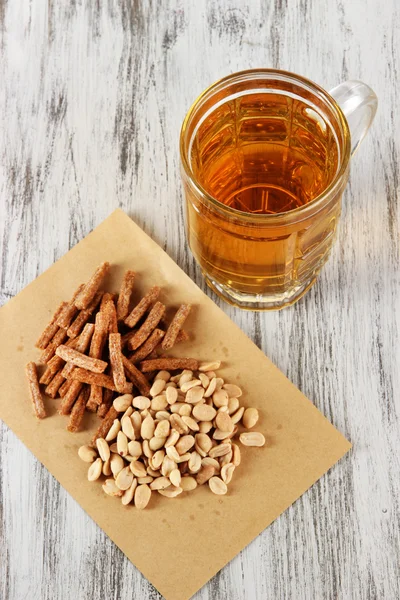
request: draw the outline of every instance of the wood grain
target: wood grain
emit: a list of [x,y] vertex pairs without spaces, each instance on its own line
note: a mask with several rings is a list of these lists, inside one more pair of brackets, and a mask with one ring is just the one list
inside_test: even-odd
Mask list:
[[[196,595],[197,600],[399,599],[400,595],[400,484],[399,477],[400,411],[399,340],[400,320],[399,151],[400,49],[399,10],[397,0],[356,0],[349,2],[322,0],[265,1],[211,0],[112,1],[108,2],[0,0],[0,303],[6,302],[120,205],[175,259],[203,290],[204,283],[185,242],[178,151],[179,127],[189,105],[209,83],[228,73],[257,66],[283,68],[307,76],[328,89],[349,78],[365,80],[378,93],[380,105],[374,126],[354,159],[337,244],[316,286],[295,306],[278,313],[250,314],[222,305],[227,313],[354,444],[353,453],[320,481]],[[1,600],[80,598],[156,599],[160,596],[3,424],[0,429],[0,594]]]

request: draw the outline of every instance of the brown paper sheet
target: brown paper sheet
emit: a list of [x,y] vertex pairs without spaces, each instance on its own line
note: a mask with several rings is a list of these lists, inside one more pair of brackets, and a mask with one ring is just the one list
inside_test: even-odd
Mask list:
[[[0,348],[0,417],[70,493],[167,600],[183,600],[190,597],[288,507],[348,451],[351,445],[315,407],[265,356],[246,336],[126,214],[118,209],[82,241],[0,310],[0,333],[2,341]],[[193,340],[177,346],[175,354],[188,355],[202,359],[223,359],[225,367],[222,374],[244,388],[243,404],[257,407],[262,415],[257,429],[265,434],[268,444],[263,448],[242,448],[242,465],[236,471],[227,496],[214,496],[206,486],[174,499],[154,497],[148,510],[138,511],[133,507],[123,507],[119,500],[105,495],[99,482],[89,483],[86,478],[87,466],[77,456],[77,448],[91,438],[89,429],[94,429],[98,420],[94,415],[85,415],[86,430],[75,435],[66,431],[67,419],[57,414],[58,401],[45,399],[51,417],[39,422],[33,417],[24,370],[26,362],[38,358],[40,352],[34,348],[34,343],[61,300],[68,299],[79,284],[87,280],[96,266],[106,260],[114,264],[105,284],[108,289],[117,291],[125,269],[138,271],[135,295],[155,284],[163,286],[162,297],[170,307],[184,302],[193,304],[194,308],[185,326]]]

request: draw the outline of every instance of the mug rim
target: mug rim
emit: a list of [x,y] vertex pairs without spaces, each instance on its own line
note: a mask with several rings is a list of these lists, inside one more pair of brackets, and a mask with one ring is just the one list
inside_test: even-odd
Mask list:
[[[303,214],[319,209],[328,196],[334,195],[339,191],[347,171],[350,159],[350,130],[346,119],[341,108],[332,96],[323,88],[311,80],[300,75],[285,70],[264,68],[257,68],[235,72],[216,81],[206,88],[193,102],[186,114],[180,130],[180,152],[181,160],[185,173],[189,179],[191,184],[205,201],[220,211],[226,212],[239,219],[259,222],[277,220],[287,217],[306,216]],[[343,153],[338,170],[330,183],[321,193],[308,203],[289,211],[271,214],[256,214],[238,210],[224,204],[212,195],[197,181],[190,165],[185,145],[188,126],[199,105],[220,87],[227,83],[250,75],[259,76],[274,75],[310,88],[313,94],[318,93],[329,106],[333,109],[334,115],[343,131]]]

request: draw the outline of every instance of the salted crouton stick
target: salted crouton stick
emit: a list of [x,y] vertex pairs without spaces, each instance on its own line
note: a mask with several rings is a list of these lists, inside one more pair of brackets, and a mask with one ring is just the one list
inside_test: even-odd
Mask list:
[[104,292],[98,291],[94,298],[87,308],[88,309],[81,310],[77,316],[68,329],[67,332],[68,337],[72,338],[76,338],[79,334],[84,326],[89,320],[91,316],[98,306],[100,302]]
[[[95,328],[95,324],[87,323],[79,337],[79,341],[75,344],[75,349],[83,355],[87,350],[91,341]],[[63,369],[62,373],[65,378],[69,378],[75,366],[72,362],[67,362]]]
[[127,376],[137,388],[142,395],[147,396],[150,391],[150,385],[146,377],[123,355],[123,362],[125,370]]
[[197,370],[199,365],[198,360],[190,358],[157,358],[159,359],[154,359],[142,361],[140,364],[141,371],[144,373],[159,370],[176,370],[180,369]]
[[100,311],[103,311],[107,302],[111,300],[114,301],[116,300],[116,294],[105,292],[102,298],[100,305]]
[[80,293],[75,301],[75,305],[78,309],[82,310],[87,308],[94,297],[100,286],[110,267],[110,262],[103,262],[96,270],[90,279],[86,284],[83,289]]
[[104,388],[103,391],[103,400],[101,404],[98,408],[98,409],[97,413],[100,418],[104,418],[112,404],[113,404],[114,394],[115,393],[111,390]]
[[107,318],[103,311],[99,311],[96,315],[94,332],[92,337],[90,346],[89,355],[94,358],[100,358],[102,354],[107,337],[108,323]]
[[73,380],[71,379],[66,379],[59,389],[58,392],[59,396],[62,398],[64,397],[69,389],[73,382]]
[[106,390],[100,386],[96,385],[91,385],[87,387],[89,387],[90,391],[89,398],[86,405],[86,409],[90,412],[95,413],[103,402],[103,390]]
[[151,305],[156,301],[160,293],[160,287],[154,285],[149,291],[141,300],[135,308],[131,312],[125,320],[125,324],[129,327],[132,328],[136,325],[146,312]]
[[66,415],[70,413],[73,405],[81,391],[84,384],[78,381],[72,381],[72,382],[67,392],[64,396],[59,410],[60,414]]
[[41,377],[39,381],[40,384],[49,385],[51,381],[57,372],[48,367],[47,366]]
[[56,349],[56,354],[68,363],[70,363],[78,367],[84,368],[91,371],[95,373],[103,373],[108,366],[107,362],[97,358],[92,358],[76,350],[65,345],[61,345]]
[[84,386],[72,408],[68,426],[67,425],[67,430],[75,434],[80,428],[83,419],[88,397],[89,393],[88,387]]
[[118,413],[115,408],[111,405],[101,424],[99,428],[92,439],[92,445],[95,445],[97,439],[101,438],[105,438],[111,427],[114,421],[118,417]]
[[[117,392],[113,379],[109,375],[94,373],[81,368],[75,368],[71,374],[71,378],[75,381],[79,381],[82,383],[93,384],[110,389]],[[133,387],[131,383],[127,382],[125,388],[122,393],[131,393]]]
[[91,314],[86,310],[81,310],[75,319],[67,330],[67,334],[69,338],[75,338],[81,331],[84,325],[89,321]]
[[36,364],[33,362],[29,362],[25,368],[29,386],[30,394],[34,411],[38,419],[42,419],[47,416],[45,408],[39,386]]
[[129,270],[125,272],[120,291],[117,304],[117,315],[118,321],[124,321],[128,315],[129,311],[129,306],[132,292],[136,275],[135,271]]
[[167,350],[173,347],[177,339],[178,334],[182,327],[191,310],[191,304],[182,304],[176,313],[170,325],[169,326],[161,345],[163,350]]
[[165,305],[160,302],[156,302],[142,326],[139,329],[132,339],[128,342],[128,346],[131,350],[135,350],[144,343],[157,326],[161,319],[165,313],[166,309]]
[[68,328],[78,312],[78,308],[74,305],[77,298],[83,289],[85,284],[81,284],[74,293],[72,298],[63,309],[57,319],[57,323],[59,327],[66,329]]
[[[189,335],[184,329],[180,329],[177,336],[175,344],[176,343],[187,341],[190,339]],[[169,325],[165,319],[164,317],[160,322],[159,327],[164,330],[168,330]]]
[[47,386],[45,390],[46,395],[47,395],[54,399],[56,397],[60,387],[64,383],[65,379],[62,375],[60,370],[54,376],[51,382]]
[[122,393],[126,386],[127,381],[126,380],[123,361],[123,358],[121,350],[121,334],[117,333],[109,333],[109,353],[111,366],[112,370],[113,378],[117,391]]
[[143,360],[149,356],[162,340],[165,334],[165,332],[160,329],[156,328],[148,338],[139,349],[134,352],[128,359],[134,364]]
[[[99,358],[102,356],[104,345],[107,339],[108,323],[107,316],[103,310],[101,310],[96,314],[95,328],[90,347],[89,356],[93,358]],[[103,387],[94,384],[90,386],[90,393],[86,408],[91,412],[95,412],[103,400]]]
[[108,333],[118,333],[118,328],[117,315],[114,300],[110,298],[104,305],[102,311],[106,316],[108,324]]
[[58,330],[58,326],[56,322],[59,315],[63,309],[69,303],[62,302],[57,309],[52,318],[40,336],[35,345],[38,348],[44,350],[48,345]]
[[39,360],[40,363],[48,363],[51,358],[53,357],[58,346],[63,343],[67,336],[65,329],[59,328],[50,342],[42,353]]

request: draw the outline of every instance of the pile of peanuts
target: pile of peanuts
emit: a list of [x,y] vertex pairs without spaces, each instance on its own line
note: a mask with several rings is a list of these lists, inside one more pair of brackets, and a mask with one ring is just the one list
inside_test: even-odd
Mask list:
[[143,509],[148,507],[153,491],[170,499],[206,483],[214,494],[225,495],[235,470],[241,463],[240,447],[235,443],[236,437],[245,446],[265,446],[264,434],[252,430],[259,420],[259,414],[256,408],[246,408],[240,405],[241,390],[239,386],[225,381],[215,373],[220,367],[220,362],[201,363],[197,371],[184,370],[174,375],[164,369],[155,374],[148,397],[125,394],[115,399],[113,405],[116,416],[105,436],[95,438],[94,446],[82,446],[79,450],[80,459],[91,463],[88,472],[88,481],[94,481],[106,477],[102,487],[106,494],[121,498],[122,504],[127,505],[133,501],[136,508]]

